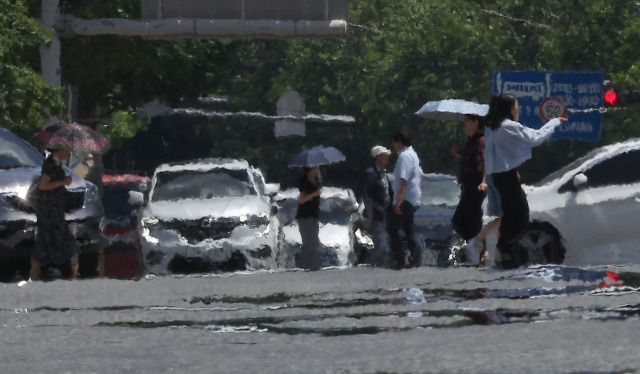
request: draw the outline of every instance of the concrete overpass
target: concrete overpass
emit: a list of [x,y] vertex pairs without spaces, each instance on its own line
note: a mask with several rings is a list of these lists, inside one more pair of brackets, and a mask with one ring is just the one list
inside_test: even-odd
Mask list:
[[[329,38],[345,37],[347,32],[349,0],[140,0],[142,19],[81,19],[69,14],[60,14],[59,0],[42,0],[41,23],[45,28],[53,29],[56,33],[49,47],[42,46],[40,52],[43,79],[49,84],[58,88],[61,84],[60,45],[59,35],[63,37],[102,35],[134,36],[158,39],[196,38],[207,39],[239,39],[262,38],[290,39]],[[53,118],[50,123],[57,121]]]
[[87,20],[77,18],[71,15],[61,15],[56,17],[54,28],[62,36],[111,34],[127,36],[140,36],[150,38],[194,38],[227,39],[268,38],[280,39],[346,37],[348,17],[348,0],[246,0],[224,1],[196,0],[141,0],[142,20],[108,19]]

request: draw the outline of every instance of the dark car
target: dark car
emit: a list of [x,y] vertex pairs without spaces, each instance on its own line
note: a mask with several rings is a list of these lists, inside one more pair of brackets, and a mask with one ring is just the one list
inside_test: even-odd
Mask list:
[[[30,252],[32,248],[36,224],[36,214],[25,198],[32,182],[40,173],[44,158],[35,148],[6,129],[0,127],[0,281],[15,281],[17,271],[22,278],[28,277]],[[98,251],[105,242],[101,229],[103,210],[97,187],[65,167],[66,173],[72,176],[72,184],[67,187],[69,210],[66,216],[67,221],[80,249],[80,271],[82,277],[97,275]]]

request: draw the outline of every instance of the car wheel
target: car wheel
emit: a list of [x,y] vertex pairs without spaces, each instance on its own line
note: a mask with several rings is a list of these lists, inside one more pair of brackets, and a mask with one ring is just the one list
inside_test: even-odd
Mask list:
[[10,259],[2,258],[0,260],[0,283],[8,283],[15,282],[18,280],[24,280],[29,279],[30,259],[29,257],[19,257]]
[[559,232],[554,226],[547,222],[533,221],[531,223],[517,242],[518,248],[522,255],[523,259],[526,258],[525,263],[544,264],[550,263],[559,264],[564,261],[566,250]]

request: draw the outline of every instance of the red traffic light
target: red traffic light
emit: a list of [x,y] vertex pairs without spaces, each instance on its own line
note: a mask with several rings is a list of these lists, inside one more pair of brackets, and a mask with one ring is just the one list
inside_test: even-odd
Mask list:
[[610,89],[606,91],[604,95],[604,100],[606,104],[612,105],[616,104],[618,101],[618,94],[613,90],[615,89]]

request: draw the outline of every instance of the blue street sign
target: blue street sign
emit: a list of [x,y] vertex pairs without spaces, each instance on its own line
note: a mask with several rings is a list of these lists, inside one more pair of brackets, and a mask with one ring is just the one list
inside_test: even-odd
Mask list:
[[493,94],[506,92],[514,95],[518,100],[520,108],[519,122],[536,130],[549,120],[561,116],[568,116],[569,120],[561,125],[554,133],[553,139],[578,139],[592,141],[598,141],[600,137],[603,117],[601,110],[604,105],[602,92],[604,77],[603,72],[566,71],[562,72],[546,71],[494,71],[492,83]]

